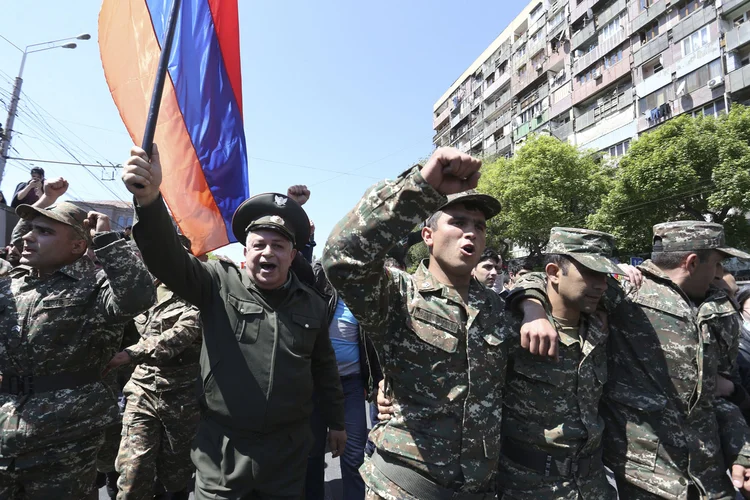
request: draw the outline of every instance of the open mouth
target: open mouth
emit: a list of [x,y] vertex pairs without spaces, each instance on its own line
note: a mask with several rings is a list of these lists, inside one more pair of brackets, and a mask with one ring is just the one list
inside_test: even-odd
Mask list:
[[473,244],[469,243],[461,247],[461,250],[464,255],[468,256],[472,256],[475,252],[475,247]]
[[270,263],[262,263],[261,262],[260,267],[262,271],[270,272],[276,269],[276,264]]

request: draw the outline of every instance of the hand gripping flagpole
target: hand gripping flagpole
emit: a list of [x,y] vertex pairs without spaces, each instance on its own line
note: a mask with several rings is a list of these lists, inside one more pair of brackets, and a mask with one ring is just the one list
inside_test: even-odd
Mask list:
[[[153,89],[151,101],[141,147],[150,157],[152,152],[154,136],[160,108],[164,85],[167,73],[168,65],[181,4],[181,0],[173,0],[167,23],[167,28],[163,42]],[[144,186],[138,184],[134,185],[139,188],[143,188]]]

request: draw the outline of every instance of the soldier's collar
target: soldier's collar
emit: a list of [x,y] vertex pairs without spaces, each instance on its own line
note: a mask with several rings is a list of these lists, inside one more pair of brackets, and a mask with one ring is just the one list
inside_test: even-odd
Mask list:
[[162,283],[160,283],[157,288],[156,293],[157,291],[157,303],[160,304],[169,300],[174,296],[174,292],[167,287]]
[[84,255],[80,258],[72,263],[62,267],[58,271],[76,280],[81,280],[88,274],[95,271],[95,265],[88,256]]
[[427,267],[428,260],[426,259],[421,261],[414,275],[415,281],[419,291],[422,292],[433,292],[439,290],[441,290],[446,287],[436,279],[429,271]]

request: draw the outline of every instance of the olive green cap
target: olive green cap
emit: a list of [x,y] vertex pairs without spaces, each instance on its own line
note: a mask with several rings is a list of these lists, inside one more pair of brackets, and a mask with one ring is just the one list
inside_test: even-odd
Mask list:
[[609,274],[618,274],[622,271],[610,260],[614,250],[614,238],[611,234],[587,229],[555,227],[551,229],[549,241],[543,253],[548,254],[559,254],[568,256],[584,266],[594,271]]

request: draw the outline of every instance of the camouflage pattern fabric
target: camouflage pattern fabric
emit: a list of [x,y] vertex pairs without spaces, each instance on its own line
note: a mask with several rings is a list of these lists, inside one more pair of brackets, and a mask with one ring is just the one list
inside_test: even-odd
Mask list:
[[420,498],[411,495],[399,487],[388,480],[372,463],[368,457],[366,457],[363,465],[360,470],[362,476],[368,480],[368,485],[366,488],[365,500],[420,500]]
[[[639,266],[645,281],[638,290],[626,281],[622,286],[612,279],[601,304],[607,309],[610,331],[608,365],[608,383],[605,388],[600,409],[605,422],[604,445],[604,463],[614,471],[618,485],[625,484],[663,498],[678,500],[686,497],[689,483],[693,483],[699,493],[707,498],[734,499],[735,493],[726,471],[731,464],[750,465],[750,433],[737,407],[715,396],[715,378],[718,371],[719,355],[716,338],[711,333],[720,330],[723,317],[715,313],[722,310],[726,295],[712,291],[699,307],[688,302],[680,289],[650,260]],[[523,295],[546,300],[538,277],[528,275],[519,281],[509,300],[514,301]]]
[[[600,449],[604,425],[598,407],[604,385],[607,381],[607,330],[594,314],[583,319],[581,327],[565,328],[555,323],[559,336],[559,361],[534,355],[519,346],[512,347],[505,390],[502,436],[513,441],[515,445],[559,457],[567,454],[571,460],[590,457]],[[548,476],[501,456],[498,483],[503,498],[525,500],[546,498],[603,500],[616,498],[615,490],[608,483],[603,465],[600,460],[592,462],[592,468],[586,475]]]
[[712,336],[716,341],[719,355],[718,366],[718,373],[728,378],[733,377],[737,369],[737,358],[739,354],[739,346],[741,331],[742,319],[732,300],[728,297],[724,291],[717,289],[712,289],[712,294],[716,298],[707,305],[704,314],[712,319],[707,323]]
[[[5,333],[0,344],[0,371],[4,376],[17,375],[51,376],[69,373],[99,371],[107,364],[113,351],[120,343],[125,322],[151,305],[154,299],[154,287],[145,265],[133,256],[124,240],[118,239],[116,233],[105,233],[94,238],[95,253],[104,268],[97,272],[92,261],[85,256],[48,276],[39,276],[37,272],[25,266],[15,267],[9,280],[0,280],[0,329]],[[117,420],[117,409],[114,396],[106,385],[100,381],[68,389],[20,395],[0,393],[0,458],[10,459],[35,452],[46,455],[48,447],[79,440],[101,432],[107,426]]]
[[97,492],[92,489],[96,474],[95,464],[97,451],[102,443],[102,433],[92,433],[88,437],[46,447],[43,453],[33,452],[28,455],[21,455],[15,458],[9,467],[4,459],[0,468],[0,498],[5,499],[45,500],[54,499],[68,500],[69,499],[94,500],[98,498]]
[[[476,281],[472,280],[467,304],[455,290],[440,283],[422,263],[414,275],[383,267],[387,252],[404,236],[445,202],[446,198],[427,184],[416,167],[393,181],[383,181],[368,191],[354,209],[337,225],[327,243],[322,260],[328,278],[370,336],[380,355],[386,382],[386,393],[393,400],[394,414],[392,420],[375,428],[369,435],[381,454],[387,454],[404,466],[417,471],[442,487],[459,492],[493,492],[500,447],[500,422],[508,345],[518,328],[505,313],[502,298]],[[388,498],[386,489],[368,473],[363,465],[365,484],[378,495]]]
[[610,234],[586,229],[555,227],[551,229],[550,238],[543,254],[559,254],[568,256],[588,268],[598,272],[616,274],[620,272],[619,268],[610,261],[614,247],[614,237]]
[[139,363],[124,390],[127,402],[123,418],[122,438],[116,464],[120,476],[118,480],[119,498],[136,499],[152,498],[154,480],[157,475],[167,491],[176,492],[185,488],[195,469],[190,459],[191,442],[195,436],[200,415],[195,387],[200,371],[199,361],[202,327],[198,310],[177,297],[163,285],[157,287],[157,303],[146,313],[135,318],[135,324],[141,337],[138,343],[125,349],[135,363]]
[[653,230],[654,252],[679,252],[683,251],[716,249],[728,255],[746,260],[750,260],[750,254],[730,247],[726,247],[724,229],[721,224],[699,221],[675,221],[654,225]]
[[13,269],[13,266],[8,261],[4,259],[0,259],[0,277],[6,277],[10,274]]

